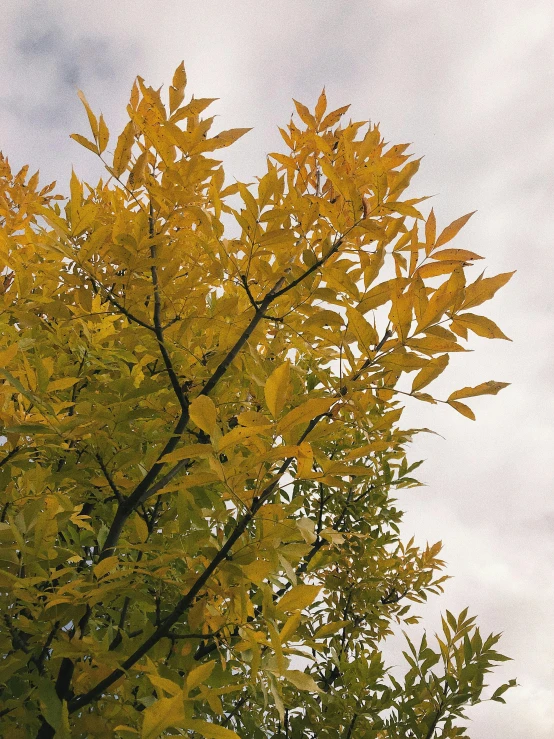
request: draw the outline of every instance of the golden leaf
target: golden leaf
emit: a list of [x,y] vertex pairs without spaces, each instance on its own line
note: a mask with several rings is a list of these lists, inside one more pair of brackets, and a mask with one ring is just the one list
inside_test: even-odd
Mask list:
[[463,262],[481,259],[484,258],[473,252],[462,249],[444,249],[433,254],[432,257],[435,260],[454,260]]
[[412,320],[412,312],[413,308],[409,293],[402,293],[398,290],[392,291],[392,306],[389,315],[391,321],[402,344],[407,340]]
[[315,129],[317,128],[317,124],[314,116],[310,113],[308,108],[300,102],[293,100],[298,114],[301,119],[308,127],[308,128]]
[[135,139],[135,127],[133,121],[129,121],[126,125],[123,131],[118,138],[114,155],[112,168],[115,176],[120,177],[127,167],[131,157],[132,149]]
[[315,116],[317,123],[321,122],[327,106],[327,100],[325,90],[325,88],[323,88],[315,108]]
[[442,245],[453,239],[470,218],[476,211],[474,211],[454,221],[442,231],[436,242],[435,247],[437,248]]
[[301,610],[312,604],[315,599],[321,590],[321,586],[313,585],[300,584],[295,586],[281,597],[276,605],[278,609],[283,612],[287,612]]
[[425,225],[425,237],[426,241],[425,248],[426,254],[429,254],[432,250],[434,248],[436,235],[436,220],[435,215],[433,209],[431,209],[430,213]]
[[370,347],[376,345],[379,340],[376,330],[363,316],[358,310],[348,307],[347,309],[348,325],[354,334],[358,342],[361,349],[368,353],[370,352]]
[[485,338],[495,338],[504,339],[510,341],[511,339],[504,334],[494,321],[486,317],[469,313],[464,313],[456,315],[456,323],[464,327]]
[[167,698],[161,698],[145,709],[143,713],[143,721],[142,726],[141,739],[157,739],[166,728],[182,728],[185,717],[184,703],[183,694]]
[[277,425],[277,432],[282,433],[289,430],[297,425],[309,422],[317,416],[327,412],[332,405],[337,401],[333,398],[312,398],[289,412],[285,416]]
[[454,392],[449,396],[448,400],[449,404],[453,400],[484,395],[495,395],[504,388],[510,385],[510,383],[499,382],[495,381],[488,381],[473,387],[466,387]]
[[189,407],[189,412],[191,420],[201,429],[207,434],[212,435],[216,429],[217,415],[217,411],[212,399],[205,395],[200,395],[193,399]]
[[215,666],[215,661],[212,660],[195,667],[188,672],[185,683],[185,690],[187,693],[191,691],[208,680]]
[[290,363],[287,361],[275,369],[271,374],[267,380],[264,387],[264,393],[267,406],[274,418],[280,415],[290,392]]
[[468,309],[476,306],[492,298],[497,291],[509,281],[516,271],[506,273],[502,273],[490,278],[483,278],[482,275],[473,283],[466,287],[464,302],[461,308]]
[[98,137],[98,123],[97,119],[95,115],[92,111],[88,103],[84,94],[81,90],[78,90],[78,96],[82,103],[85,108],[91,129],[91,130],[96,141]]
[[412,385],[411,392],[419,391],[431,382],[442,373],[448,364],[449,360],[448,354],[443,354],[429,361],[426,366],[421,369],[414,379]]
[[475,416],[472,410],[466,405],[462,403],[455,400],[448,401],[449,405],[460,413],[467,418],[471,420],[475,420]]
[[99,150],[97,144],[94,143],[87,139],[83,136],[79,134],[71,134],[70,138],[74,140],[81,145],[96,154],[99,154]]

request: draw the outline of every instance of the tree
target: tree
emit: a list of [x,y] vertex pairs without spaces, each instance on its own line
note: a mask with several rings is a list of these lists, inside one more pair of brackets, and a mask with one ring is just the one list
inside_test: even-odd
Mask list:
[[[324,91],[313,112],[295,102],[298,119],[281,132],[289,151],[269,155],[267,171],[255,185],[225,184],[223,168],[211,153],[235,142],[248,128],[209,134],[214,118],[201,118],[211,99],[185,99],[186,72],[181,64],[169,89],[169,105],[138,77],[128,107],[129,120],[108,157],[109,131],[81,94],[93,136],[72,138],[102,158],[109,178],[92,188],[72,175],[66,204],[25,168],[13,176],[6,158],[0,161],[2,290],[0,371],[4,444],[0,447],[2,564],[1,685],[0,734],[7,737],[119,737],[173,735],[212,737],[460,737],[466,707],[484,700],[485,676],[503,656],[494,651],[499,635],[482,638],[474,618],[445,612],[444,633],[433,642],[407,643],[405,674],[386,669],[380,649],[394,626],[417,623],[411,607],[442,589],[441,543],[420,547],[400,540],[397,492],[417,484],[405,450],[417,430],[401,428],[402,402],[444,403],[473,419],[465,398],[498,392],[507,383],[490,381],[438,400],[426,391],[471,333],[492,338],[507,338],[489,318],[471,312],[507,282],[511,273],[465,281],[477,254],[448,245],[472,214],[454,221],[437,235],[433,209],[425,220],[417,206],[424,198],[401,199],[419,165],[402,145],[386,146],[377,127],[343,120],[348,106],[327,113]],[[511,681],[487,696],[500,702]]]

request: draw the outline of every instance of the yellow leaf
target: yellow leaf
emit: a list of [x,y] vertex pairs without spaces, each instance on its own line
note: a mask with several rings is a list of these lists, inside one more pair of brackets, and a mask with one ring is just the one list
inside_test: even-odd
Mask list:
[[81,379],[77,377],[78,378],[62,378],[53,381],[48,384],[47,391],[50,392],[66,389],[73,386]]
[[200,685],[206,682],[210,676],[215,666],[215,660],[210,661],[202,664],[192,669],[187,675],[185,685],[185,691],[189,692]]
[[155,674],[147,674],[148,679],[149,679],[153,686],[167,693],[171,696],[175,696],[180,695],[182,698],[182,690],[181,686],[174,682],[166,678],[161,677]]
[[267,426],[271,425],[271,420],[262,414],[255,411],[246,411],[239,414],[237,417],[238,422],[243,426]]
[[317,123],[321,122],[327,106],[327,100],[325,90],[325,88],[323,88],[315,108],[315,116]]
[[386,232],[384,228],[376,222],[373,218],[369,217],[362,220],[357,223],[357,228],[362,228],[366,234],[370,235],[373,238],[370,240],[380,240],[386,237]]
[[321,590],[321,586],[313,585],[299,584],[283,595],[277,605],[278,611],[287,612],[301,610],[312,604],[315,599]]
[[358,342],[360,349],[365,351],[366,354],[370,352],[370,347],[378,344],[379,340],[376,330],[363,316],[358,310],[348,307],[347,308],[348,325],[354,334]]
[[99,120],[98,143],[98,150],[100,154],[106,149],[109,139],[109,131],[102,115],[101,114]]
[[413,352],[407,352],[403,347],[399,346],[394,350],[382,357],[378,362],[385,368],[403,372],[409,372],[421,369],[427,363],[426,359]]
[[189,408],[190,417],[195,424],[206,433],[212,435],[216,429],[217,415],[216,407],[210,397],[204,395],[200,395],[193,399]]
[[138,515],[134,515],[134,523],[135,529],[139,542],[144,543],[147,539],[149,535],[148,526],[144,520]]
[[436,220],[435,215],[433,209],[431,209],[430,213],[425,225],[425,233],[426,243],[425,248],[426,254],[429,254],[433,248],[435,243],[436,233]]
[[351,622],[344,620],[345,621],[330,622],[323,625],[316,631],[313,637],[315,639],[320,639],[325,638],[334,634],[350,624]]
[[181,724],[182,728],[188,729],[196,732],[207,739],[242,739],[235,732],[222,726],[205,721],[196,719],[188,719]]
[[90,107],[83,92],[80,90],[78,90],[78,96],[85,108],[91,129],[95,140],[97,140],[99,128],[97,119]]
[[492,298],[497,291],[499,289],[509,281],[515,272],[502,273],[490,278],[484,278],[480,277],[466,288],[464,302],[462,306],[465,310],[476,306]]
[[490,338],[497,338],[511,341],[492,320],[486,317],[468,313],[464,313],[456,316],[456,322],[466,328],[469,329],[481,337]]
[[312,114],[310,113],[308,108],[300,102],[293,100],[298,114],[301,119],[306,125],[309,128],[316,129],[317,127],[316,121]]
[[168,728],[182,728],[185,717],[184,703],[183,694],[167,698],[162,698],[157,701],[145,709],[143,713],[143,721],[142,726],[141,739],[158,739],[164,730]]
[[429,278],[449,273],[460,266],[460,262],[456,260],[446,260],[444,261],[438,261],[425,264],[418,268],[417,274],[423,278]]
[[104,559],[93,567],[94,574],[97,579],[101,579],[105,575],[117,567],[119,560],[119,556],[112,556]]
[[355,459],[368,456],[372,453],[379,451],[385,451],[392,445],[391,441],[376,441],[358,448],[351,450],[344,459],[349,461]]
[[302,517],[296,520],[296,525],[307,544],[313,544],[316,539],[315,528],[315,522],[311,519],[307,517]]
[[186,445],[168,454],[161,458],[160,462],[166,464],[174,463],[185,459],[199,457],[209,457],[213,452],[213,448],[208,444],[192,444],[190,445]]
[[412,320],[412,305],[409,293],[403,294],[398,290],[392,292],[392,306],[389,315],[391,321],[402,344],[407,340]]
[[431,382],[442,373],[448,364],[449,360],[448,354],[444,354],[429,361],[426,366],[421,369],[414,379],[411,390],[411,392],[420,390]]
[[331,127],[337,123],[340,119],[347,111],[351,105],[347,105],[339,108],[327,114],[323,120],[320,125],[320,130],[324,130]]
[[96,154],[99,154],[99,150],[97,145],[79,134],[71,134],[70,138],[74,140],[81,145]]
[[242,565],[241,567],[247,578],[256,585],[260,585],[268,576],[272,570],[272,565],[269,561],[262,559],[258,559],[250,564]]
[[297,425],[309,422],[317,416],[327,412],[332,405],[337,401],[333,398],[319,398],[317,399],[310,399],[304,403],[290,411],[277,425],[277,432],[282,433],[292,428]]
[[296,612],[288,618],[280,632],[279,636],[282,644],[285,644],[294,634],[300,625],[302,618],[300,612]]
[[274,624],[269,619],[266,623],[266,627],[269,634],[273,649],[278,672],[281,676],[285,672],[287,665],[283,654],[280,636]]
[[383,203],[383,208],[384,207],[405,216],[411,217],[422,220],[423,218],[422,214],[412,205],[406,202],[392,202],[388,201],[388,202]]
[[176,110],[182,102],[184,98],[184,92],[187,79],[183,61],[175,71],[172,82],[172,86],[169,89],[170,113]]
[[433,254],[432,258],[436,260],[455,260],[463,262],[481,259],[484,258],[472,251],[461,249],[445,249]]
[[222,451],[225,449],[253,436],[257,436],[264,432],[264,430],[271,428],[271,425],[267,424],[263,426],[258,425],[246,427],[240,426],[234,428],[220,439],[217,444],[218,451]]
[[131,158],[132,150],[135,138],[135,129],[133,121],[129,121],[120,135],[117,142],[113,160],[113,172],[116,177],[120,177],[127,167]]
[[471,420],[475,420],[475,416],[472,410],[466,405],[457,401],[453,400],[448,402],[448,404],[464,416]]
[[315,681],[312,676],[299,670],[286,670],[284,674],[285,678],[300,690],[318,693],[322,692]]
[[510,383],[499,382],[495,381],[488,381],[473,387],[466,387],[452,393],[449,397],[448,402],[462,398],[474,397],[484,395],[495,395],[502,389],[510,385]]
[[309,478],[312,474],[314,456],[310,442],[303,441],[298,447],[297,460],[297,469],[296,476],[298,479]]
[[452,273],[449,279],[445,282],[437,289],[428,303],[422,315],[417,327],[417,332],[430,325],[442,317],[447,309],[454,303],[457,297],[461,295],[465,282],[465,277],[462,269],[459,265]]
[[220,133],[210,139],[208,139],[198,144],[191,149],[191,153],[205,152],[227,147],[231,145],[251,130],[251,128],[235,128]]
[[4,368],[9,365],[18,352],[18,343],[13,343],[12,345],[0,352],[0,365]]
[[264,387],[264,393],[267,406],[274,418],[280,415],[288,396],[290,389],[290,363],[287,361],[273,371],[267,380]]
[[431,335],[420,338],[413,338],[408,341],[408,346],[421,353],[432,355],[445,352],[461,352],[466,351],[463,347],[454,340]]
[[454,221],[444,229],[438,238],[435,245],[437,248],[442,245],[453,239],[470,218],[476,211],[474,211]]
[[409,185],[412,178],[417,172],[420,166],[421,159],[409,161],[393,180],[389,192],[389,197],[398,197]]

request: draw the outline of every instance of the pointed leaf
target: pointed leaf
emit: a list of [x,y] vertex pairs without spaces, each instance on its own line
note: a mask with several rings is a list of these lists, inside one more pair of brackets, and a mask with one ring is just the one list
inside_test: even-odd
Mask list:
[[276,605],[279,610],[283,612],[287,612],[301,610],[312,604],[315,599],[321,590],[321,586],[313,585],[299,584],[283,595]]
[[213,401],[207,395],[199,395],[190,404],[189,411],[191,420],[201,429],[209,435],[213,435],[217,421],[217,411]]
[[449,405],[460,413],[467,418],[471,420],[475,420],[475,416],[472,410],[466,405],[462,403],[455,400],[448,401]]
[[451,394],[448,399],[448,402],[459,399],[484,395],[495,395],[502,389],[510,385],[510,383],[491,381],[486,382],[474,387],[466,387]]
[[145,709],[143,713],[143,722],[142,726],[141,739],[158,739],[164,730],[168,728],[181,728],[185,719],[184,700],[182,694],[167,698],[162,698],[157,701]]
[[444,229],[436,241],[435,247],[437,248],[442,245],[453,239],[470,218],[476,211],[474,211],[466,215],[457,219]]
[[317,693],[321,693],[322,692],[312,676],[299,670],[286,670],[284,674],[285,678],[297,688],[301,690]]
[[127,167],[131,157],[135,133],[134,123],[130,120],[126,125],[123,131],[119,136],[114,154],[113,163],[113,172],[116,177],[120,177]]
[[493,338],[504,339],[510,341],[509,337],[504,334],[494,321],[486,317],[469,313],[463,313],[456,316],[456,323],[472,331],[478,335],[485,338]]
[[509,281],[516,271],[506,273],[502,273],[490,278],[480,278],[466,288],[463,309],[468,309],[476,306],[492,298],[497,291]]
[[83,136],[79,134],[71,134],[70,138],[74,140],[82,146],[86,148],[96,154],[99,154],[99,150],[97,144],[94,143],[87,139]]
[[274,418],[277,418],[280,414],[288,397],[290,389],[290,363],[287,361],[273,371],[267,380],[264,387],[264,393],[267,406]]
[[420,390],[429,384],[441,374],[447,366],[449,361],[449,354],[444,354],[429,361],[427,365],[421,369],[414,379],[411,390],[411,392],[418,391]]

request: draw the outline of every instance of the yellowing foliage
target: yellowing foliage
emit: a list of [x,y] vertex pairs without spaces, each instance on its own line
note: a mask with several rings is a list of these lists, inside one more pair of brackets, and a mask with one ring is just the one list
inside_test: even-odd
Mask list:
[[[471,213],[437,231],[435,213],[422,216],[422,199],[404,195],[419,166],[403,145],[386,145],[377,126],[346,120],[347,106],[328,112],[324,91],[313,110],[295,101],[298,118],[281,131],[287,150],[270,155],[266,172],[252,185],[226,182],[221,162],[211,154],[239,140],[248,128],[211,133],[214,119],[202,115],[213,101],[186,96],[186,73],[180,64],[169,89],[169,101],[137,77],[123,131],[114,137],[80,92],[92,133],[71,137],[104,160],[108,177],[92,187],[72,174],[66,201],[24,170],[12,175],[7,159],[0,159],[0,417],[3,439],[0,449],[1,507],[0,735],[8,737],[155,737],[178,733],[208,737],[387,737],[458,736],[462,706],[481,700],[484,673],[503,657],[494,651],[495,635],[483,641],[471,618],[449,615],[436,650],[410,643],[403,682],[388,676],[380,650],[394,623],[413,624],[412,605],[441,590],[440,544],[423,548],[401,542],[396,499],[402,489],[416,484],[405,451],[415,431],[401,428],[403,402],[443,403],[473,419],[473,413],[460,399],[498,392],[507,383],[490,381],[437,398],[427,390],[471,332],[491,338],[507,338],[491,320],[468,311],[492,297],[511,275],[471,278],[475,252],[441,246],[452,241]],[[491,696],[499,701],[508,684]]]

